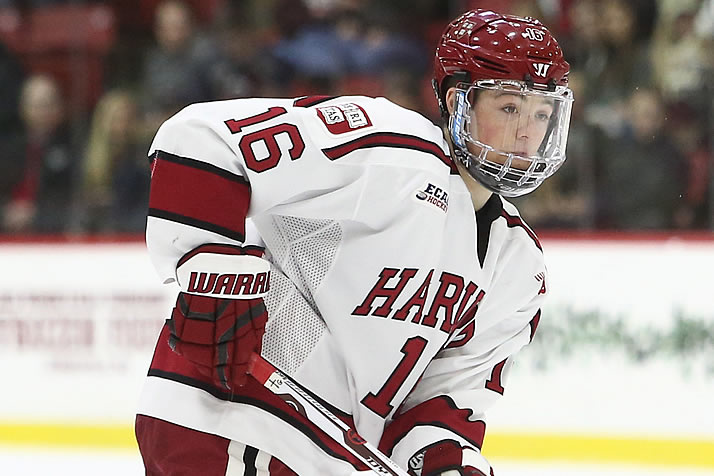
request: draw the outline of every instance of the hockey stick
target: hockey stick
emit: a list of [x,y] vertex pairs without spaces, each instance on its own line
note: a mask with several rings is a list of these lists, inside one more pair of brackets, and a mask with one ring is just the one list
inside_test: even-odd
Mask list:
[[251,357],[249,373],[270,391],[282,399],[292,408],[317,426],[334,440],[354,455],[369,467],[375,474],[393,476],[409,476],[407,472],[399,467],[394,462],[372,445],[361,437],[351,428],[301,388],[289,377],[280,371],[261,356],[255,353]]

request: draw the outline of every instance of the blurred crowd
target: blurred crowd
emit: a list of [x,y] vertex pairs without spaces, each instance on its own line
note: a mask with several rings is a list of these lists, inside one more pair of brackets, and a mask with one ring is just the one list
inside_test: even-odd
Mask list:
[[571,64],[570,83],[576,98],[564,168],[534,193],[516,201],[528,223],[541,230],[714,230],[714,0],[136,0],[124,1],[0,0],[0,234],[141,233],[144,228],[149,186],[148,146],[160,123],[189,103],[235,97],[361,94],[386,97],[437,122],[439,118],[430,83],[434,44],[448,20],[463,10],[479,6],[541,19],[557,36]]

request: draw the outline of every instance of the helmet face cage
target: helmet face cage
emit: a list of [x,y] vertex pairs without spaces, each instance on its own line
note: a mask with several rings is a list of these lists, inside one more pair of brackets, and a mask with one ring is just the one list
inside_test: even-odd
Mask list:
[[564,86],[541,87],[523,81],[509,80],[482,80],[472,83],[459,83],[456,87],[454,111],[449,120],[449,133],[454,145],[456,159],[466,168],[470,175],[492,192],[508,197],[515,197],[531,192],[557,171],[564,161],[573,98],[571,90]]

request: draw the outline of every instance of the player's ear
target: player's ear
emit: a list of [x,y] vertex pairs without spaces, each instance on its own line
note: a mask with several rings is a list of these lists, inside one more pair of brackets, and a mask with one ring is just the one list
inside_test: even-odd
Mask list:
[[449,115],[452,115],[454,111],[455,107],[455,93],[456,89],[455,87],[451,87],[446,91],[445,98],[445,104],[448,111]]

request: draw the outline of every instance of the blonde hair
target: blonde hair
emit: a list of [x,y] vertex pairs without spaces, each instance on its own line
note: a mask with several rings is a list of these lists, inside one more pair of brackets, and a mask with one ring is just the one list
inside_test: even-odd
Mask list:
[[127,107],[132,108],[136,107],[136,100],[130,92],[123,90],[114,90],[106,93],[98,102],[93,113],[84,160],[83,190],[91,194],[100,193],[111,186],[112,175],[114,166],[113,161],[113,152],[118,140],[122,138],[124,142],[131,142],[135,137],[135,127],[130,127],[127,133],[129,137],[119,138],[113,136],[112,124],[116,119],[117,115],[122,109]]

